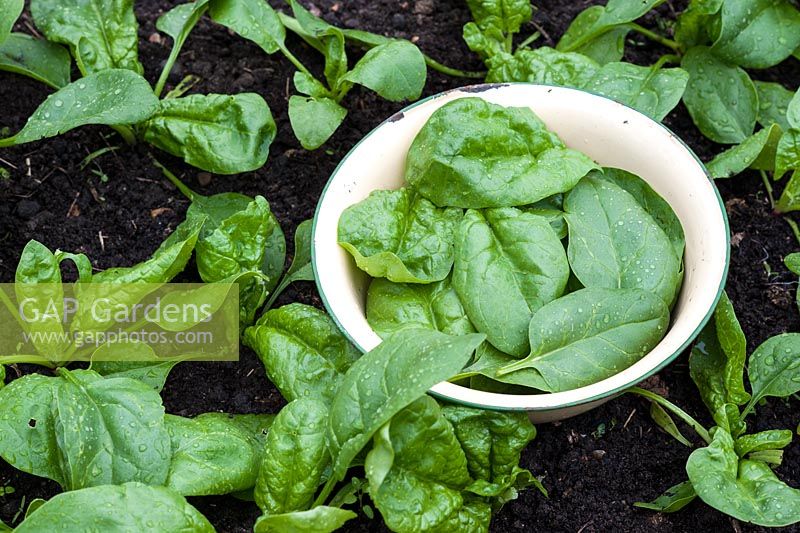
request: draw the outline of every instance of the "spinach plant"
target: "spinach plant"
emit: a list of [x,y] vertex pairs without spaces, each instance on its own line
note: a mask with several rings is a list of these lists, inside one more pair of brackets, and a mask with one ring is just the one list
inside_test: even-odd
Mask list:
[[[784,526],[800,522],[800,490],[789,487],[774,474],[773,468],[781,463],[784,448],[792,442],[793,430],[772,429],[755,433],[747,433],[746,419],[766,397],[788,398],[800,391],[800,335],[793,333],[781,334],[766,340],[747,359],[745,338],[729,299],[723,294],[711,321],[702,332],[690,355],[690,374],[716,425],[709,430],[681,409],[664,398],[646,390],[635,388],[628,391],[642,396],[658,407],[663,416],[656,421],[685,445],[691,445],[679,432],[668,412],[689,425],[705,442],[705,447],[693,450],[686,464],[687,481],[671,488],[653,502],[634,504],[640,507],[665,512],[678,511],[697,497],[710,506],[739,520],[769,527]],[[750,392],[744,388],[745,361]]]
[[[187,88],[181,85],[160,100],[170,72],[189,33],[209,6],[208,0],[179,5],[163,15],[156,26],[173,39],[173,49],[154,88],[142,77],[143,68],[138,59],[138,26],[133,10],[133,0],[89,2],[77,1],[33,0],[31,4],[31,13],[35,24],[48,40],[44,41],[15,33],[0,41],[0,68],[32,77],[57,89],[32,115],[23,129],[13,136],[0,140],[0,147],[8,147],[58,135],[83,125],[100,124],[113,127],[129,145],[142,141],[185,160],[189,164],[210,172],[228,174],[256,170],[264,165],[276,128],[269,108],[262,97],[253,93],[233,95],[214,94],[182,96]],[[70,56],[61,45],[67,46],[83,77],[70,83]]]

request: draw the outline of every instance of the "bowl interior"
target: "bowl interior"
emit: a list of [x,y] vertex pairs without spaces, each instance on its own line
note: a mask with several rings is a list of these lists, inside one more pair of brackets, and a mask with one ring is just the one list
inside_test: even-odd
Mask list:
[[707,321],[723,288],[727,270],[729,248],[727,218],[719,194],[696,156],[668,129],[636,111],[606,98],[573,89],[527,84],[479,86],[446,92],[418,103],[397,114],[367,135],[344,159],[334,173],[322,195],[315,218],[312,249],[314,267],[321,296],[329,312],[345,333],[361,350],[368,351],[380,343],[380,339],[365,320],[365,302],[369,279],[337,243],[338,219],[343,210],[365,198],[375,189],[395,189],[403,186],[406,154],[416,134],[435,110],[454,99],[472,96],[506,106],[529,107],[572,148],[582,151],[604,166],[613,166],[638,174],[669,202],[682,223],[686,239],[684,280],[672,317],[672,326],[662,341],[647,355],[627,369],[598,383],[566,392],[532,395],[508,395],[476,391],[449,383],[439,383],[430,392],[457,402],[496,409],[552,410],[596,400],[637,383],[667,364],[685,348]]

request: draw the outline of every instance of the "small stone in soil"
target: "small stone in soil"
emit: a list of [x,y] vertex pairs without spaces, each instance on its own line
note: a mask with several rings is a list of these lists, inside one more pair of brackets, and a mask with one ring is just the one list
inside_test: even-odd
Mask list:
[[235,82],[239,87],[244,88],[249,88],[253,86],[255,82],[255,78],[252,74],[245,72]]
[[24,199],[19,201],[17,205],[17,213],[20,217],[25,218],[30,218],[37,214],[40,211],[41,207],[39,203],[33,200]]
[[202,172],[197,175],[197,179],[198,183],[202,186],[206,186],[210,184],[212,177],[211,173],[206,172]]

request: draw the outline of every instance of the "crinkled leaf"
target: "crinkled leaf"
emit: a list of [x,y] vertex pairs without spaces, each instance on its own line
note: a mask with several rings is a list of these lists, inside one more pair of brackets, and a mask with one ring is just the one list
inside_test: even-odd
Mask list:
[[147,120],[157,110],[158,102],[148,82],[138,74],[129,70],[112,69],[98,72],[71,83],[48,97],[31,116],[22,130],[13,137],[0,140],[0,147],[21,144],[59,135],[78,127],[91,124],[114,125],[127,125],[134,124]]
[[309,510],[275,515],[263,515],[259,517],[254,526],[254,533],[329,533],[339,529],[348,521],[358,516],[354,512],[336,507],[318,506]]
[[528,350],[527,328],[533,313],[547,303],[559,297],[564,291],[569,274],[569,264],[562,244],[546,219],[514,208],[467,211],[457,231],[455,242],[455,260],[452,283],[470,320],[478,330],[486,334],[489,342],[499,349],[516,356],[524,356]]
[[294,95],[289,99],[289,116],[291,125],[295,135],[306,150],[313,150],[320,147],[329,139],[342,123],[347,115],[347,110],[331,98],[323,97],[306,97]]
[[288,401],[312,397],[330,404],[344,375],[361,354],[342,334],[331,318],[325,313],[315,308],[296,302],[268,312],[261,316],[255,325],[244,331],[243,342],[257,353],[264,365],[268,376]]
[[235,95],[207,94],[161,100],[158,111],[143,125],[144,139],[158,148],[183,159],[188,163],[201,169],[219,174],[234,174],[260,169],[266,162],[270,145],[276,134],[276,127],[269,108],[262,97],[254,93],[243,93]]
[[427,70],[424,57],[418,48],[409,41],[397,40],[380,45],[369,50],[343,78],[347,81],[362,85],[374,91],[385,99],[392,101],[415,100],[419,98],[425,85]]
[[442,280],[448,275],[452,267],[454,253],[453,242],[455,230],[462,216],[461,210],[453,208],[439,208],[409,187],[393,191],[374,190],[367,198],[345,210],[340,217],[338,228],[338,242],[355,258],[357,266],[374,277],[385,277],[392,281],[412,283],[429,283]]
[[754,81],[758,96],[759,106],[758,119],[758,123],[767,128],[773,124],[778,124],[783,131],[787,131],[790,127],[787,117],[787,112],[793,97],[793,93],[778,83],[757,81]]
[[470,97],[455,100],[437,109],[415,138],[408,153],[405,179],[422,195],[438,205],[474,208],[517,206],[532,203],[557,193],[569,190],[590,170],[598,166],[582,153],[566,148],[561,140],[528,108],[509,108],[487,102],[479,98]]
[[741,143],[719,154],[710,162],[706,166],[713,179],[729,178],[738,175],[749,167],[773,170],[777,149],[782,133],[780,126],[774,123],[769,127],[761,130]]
[[522,25],[530,20],[532,13],[531,3],[527,0],[467,0],[467,4],[475,21],[480,28],[494,27],[505,33],[517,33]]
[[172,458],[165,486],[185,496],[222,495],[251,488],[255,483],[261,455],[257,448],[260,444],[254,435],[248,434],[231,419],[225,417],[201,415],[192,419],[166,414],[165,423],[172,445]]
[[323,477],[330,464],[330,457],[326,445],[325,436],[329,412],[326,404],[313,399],[303,398],[291,402],[279,412],[268,434],[254,492],[256,502],[265,514],[272,515],[306,510],[311,504],[318,486],[324,481]]
[[[469,49],[477,54],[486,62],[493,60],[497,56],[501,54],[511,56],[506,50],[506,43],[504,34],[499,28],[492,26],[481,29],[475,22],[470,22],[463,26],[462,36]],[[486,82],[501,81],[494,79],[490,80],[487,76]]]
[[581,54],[568,52],[560,52],[550,47],[541,47],[534,50],[519,50],[513,55],[503,53],[493,56],[487,63],[489,69],[486,82],[510,82],[514,81],[573,87],[582,87],[593,77],[600,67],[595,61]]
[[651,502],[635,502],[633,505],[640,508],[666,513],[672,513],[680,510],[693,501],[697,496],[690,481],[685,481],[668,489],[661,495]]
[[755,405],[761,399],[767,397],[787,397],[800,391],[800,333],[786,333],[772,337],[760,345],[751,355],[748,362],[748,375],[752,393],[751,404]]
[[614,183],[594,174],[583,179],[576,187],[565,196],[564,210],[569,229],[568,259],[573,272],[584,286],[610,288],[639,288],[654,292],[670,306],[674,300],[681,280],[680,260],[675,254],[672,242],[662,228],[631,194]]
[[368,290],[366,308],[367,319],[371,327],[382,337],[403,329],[414,328],[425,328],[440,331],[452,335],[474,333],[475,331],[448,277],[442,281],[429,284],[413,284],[395,283],[379,278],[373,279]]
[[266,2],[262,0],[211,0],[210,9],[210,16],[214,21],[227,27],[243,37],[252,41],[262,48],[267,54],[275,53],[284,45],[285,35],[285,29],[274,9]]
[[800,11],[787,0],[727,0],[722,4],[720,34],[711,49],[718,57],[746,68],[767,68],[776,65],[789,57],[800,44]]
[[84,75],[112,69],[126,69],[142,74],[144,69],[138,59],[138,26],[133,7],[133,0],[114,0],[108,1],[86,0],[32,0],[30,7],[33,20],[37,28],[46,36],[49,41],[69,45],[75,58]]
[[766,463],[745,459],[740,460],[735,451],[733,439],[730,434],[718,428],[714,434],[712,443],[708,447],[696,450],[689,457],[686,468],[690,480],[698,496],[708,505],[739,520],[769,527],[785,526],[800,521],[800,491],[790,487],[778,479],[773,471]]
[[378,430],[397,413],[418,398],[434,385],[456,374],[467,362],[478,345],[485,340],[485,335],[473,334],[453,337],[436,331],[419,329],[415,330],[402,330],[387,337],[382,343],[355,362],[344,377],[331,407],[327,438],[333,461],[333,476],[341,480],[355,457]]
[[643,67],[629,63],[615,62],[604,65],[583,88],[608,97],[627,105],[658,121],[662,120],[680,101],[689,80],[689,74],[681,68],[667,68]]
[[586,288],[564,296],[546,305],[534,314],[530,324],[531,355],[499,370],[500,376],[522,369],[533,368],[540,373],[552,392],[560,392],[588,385],[617,374],[637,361],[655,346],[665,335],[669,322],[669,312],[663,301],[655,294],[638,289],[612,289]]
[[[462,491],[471,481],[466,457],[451,425],[444,416],[436,401],[424,395],[399,412],[375,434],[373,448],[366,456],[365,469],[370,489],[370,496],[390,529],[397,532],[412,532],[429,531],[438,526],[463,505]],[[413,513],[408,512],[410,502],[417,502]]]
[[787,172],[793,170],[800,170],[800,128],[792,128],[783,134],[778,144],[776,155],[774,179],[780,179]]
[[36,39],[28,35],[20,33],[11,33],[6,40],[0,43],[0,70],[4,70],[27,76],[46,84],[56,89],[60,89],[70,83],[70,75],[71,59],[68,51],[61,46],[41,39]]
[[742,142],[753,133],[758,113],[758,97],[754,84],[746,72],[739,67],[727,63],[715,57],[707,47],[697,46],[689,50],[683,57],[681,65],[690,75],[683,100],[694,122],[703,134],[713,141],[725,144],[734,144]]
[[770,430],[748,435],[744,435],[735,439],[734,446],[734,450],[739,457],[743,457],[750,453],[768,450],[777,450],[782,449],[789,445],[793,438],[793,434],[791,430]]

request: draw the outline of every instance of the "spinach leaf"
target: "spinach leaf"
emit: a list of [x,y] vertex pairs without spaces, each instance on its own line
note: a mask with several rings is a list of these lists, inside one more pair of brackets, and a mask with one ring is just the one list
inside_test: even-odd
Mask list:
[[20,33],[12,33],[0,45],[0,69],[27,76],[46,84],[55,89],[60,89],[70,83],[70,73],[71,59],[67,50],[56,44]]
[[268,3],[260,0],[211,0],[210,7],[210,16],[216,22],[232,30],[241,36],[252,41],[262,48],[266,54],[272,54],[284,47],[285,29],[277,14]]
[[414,283],[429,283],[442,280],[449,274],[453,264],[453,236],[463,213],[458,209],[437,207],[408,187],[393,191],[374,191],[364,200],[346,209],[340,217],[338,229],[338,242],[355,258],[357,266],[374,277],[385,277],[392,281]]
[[639,508],[647,509],[659,512],[670,513],[679,511],[694,500],[697,496],[690,481],[685,481],[667,489],[661,496],[649,503],[641,502],[636,502],[632,505]]
[[519,32],[522,25],[530,20],[532,15],[531,3],[527,0],[467,0],[467,4],[476,23],[481,29],[496,28],[505,34],[511,34]]
[[171,439],[172,457],[165,485],[179,494],[187,496],[220,495],[245,490],[254,486],[259,466],[260,453],[258,449],[260,443],[255,436],[244,431],[233,420],[226,417],[201,415],[193,419],[166,414],[165,425]]
[[169,35],[173,40],[173,47],[168,58],[165,63],[155,89],[155,95],[160,96],[172,68],[189,34],[198,22],[200,18],[208,9],[209,0],[196,0],[196,1],[178,5],[161,16],[156,22],[157,29]]
[[743,405],[751,398],[744,388],[743,378],[746,355],[746,340],[727,294],[723,292],[715,310],[713,319],[704,328],[691,351],[690,360],[690,374],[705,404],[719,425],[726,425],[719,419],[720,409],[725,404]]
[[614,289],[586,288],[564,296],[546,305],[534,314],[530,323],[530,336],[531,354],[524,359],[502,368],[496,373],[499,377],[522,369],[531,368],[539,371],[551,392],[565,391],[595,383],[618,373],[637,361],[656,345],[666,333],[669,322],[669,312],[661,299],[655,294],[638,289]]
[[267,438],[255,488],[255,501],[265,514],[273,515],[306,510],[311,505],[318,487],[324,480],[325,471],[330,465],[330,456],[326,447],[325,434],[329,412],[326,404],[313,399],[303,398],[291,402],[280,411],[271,428]]
[[710,162],[706,166],[712,178],[717,179],[734,177],[750,167],[770,170],[774,167],[778,144],[781,138],[781,127],[774,123],[772,125],[759,131],[741,143],[719,154]]
[[655,402],[650,402],[650,415],[653,421],[663,430],[677,441],[686,446],[691,448],[692,444],[683,435],[678,427],[668,412],[659,404]]
[[774,179],[780,179],[787,172],[791,170],[800,170],[800,128],[793,128],[784,133],[779,142],[776,154]]
[[377,431],[397,413],[415,400],[432,386],[456,374],[467,362],[478,345],[485,340],[485,335],[473,334],[453,337],[436,331],[419,329],[400,331],[389,336],[377,347],[363,356],[351,366],[339,387],[331,407],[327,438],[333,461],[333,479],[342,480],[351,462]]
[[[290,284],[299,281],[314,281],[314,275],[313,267],[311,263],[311,244],[312,238],[313,220],[307,220],[300,223],[296,229],[294,237],[294,255],[290,265],[285,274],[273,291],[266,305],[266,309],[270,309],[277,298]],[[283,259],[280,263],[282,267]]]
[[558,44],[557,49],[564,51],[575,51],[607,32],[612,30],[617,26],[631,22],[639,18],[663,2],[665,0],[644,0],[633,2],[626,0],[609,0],[606,6],[600,9],[594,8],[590,15],[579,15],[565,32]]
[[[784,263],[788,269],[796,275],[800,275],[800,253],[793,253],[788,255],[784,259]],[[800,291],[796,291],[796,297],[795,299],[798,310],[800,310]]]
[[689,80],[689,74],[681,68],[664,69],[657,66],[646,67],[620,62],[611,62],[602,67],[582,88],[613,99],[629,106],[658,121],[663,120],[679,103]]
[[758,121],[765,129],[774,124],[778,124],[783,131],[787,131],[790,127],[787,117],[787,112],[793,97],[793,93],[778,83],[753,81],[757,91],[759,104]]
[[536,437],[536,432],[526,413],[514,412],[497,412],[452,405],[447,405],[442,408],[443,415],[453,426],[457,438],[466,456],[469,473],[475,481],[468,490],[487,496],[498,497],[502,503],[517,497],[517,489],[523,488],[531,483],[532,475],[526,470],[519,467],[521,451]]
[[162,531],[179,531],[187,533],[214,533],[214,528],[202,515],[181,496],[164,487],[149,486],[133,482],[119,485],[106,485],[58,494],[42,505],[13,531],[20,533],[32,533],[69,529],[75,531],[95,531],[101,523],[103,531],[145,531],[155,529]]
[[180,362],[176,360],[168,360],[152,362],[146,361],[104,361],[92,361],[89,369],[107,378],[129,378],[139,380],[159,393],[163,388],[169,374],[173,367]]
[[[482,377],[497,382],[490,385],[497,387],[497,383],[518,387],[525,387],[545,392],[549,387],[539,372],[531,368],[520,369],[511,373],[498,376],[497,371],[511,364],[516,363],[518,359],[499,350],[487,342],[483,342],[476,350],[474,360],[457,375],[452,378],[453,381],[470,377],[470,388],[475,388],[472,383],[476,377]],[[481,382],[486,385],[485,379]],[[524,393],[532,393],[531,390]]]
[[673,244],[662,228],[631,194],[612,182],[592,174],[585,178],[565,196],[564,205],[565,216],[569,229],[568,259],[573,272],[585,287],[622,288],[639,288],[654,292],[670,306],[675,300],[680,280],[680,259],[676,256]]
[[706,137],[716,142],[726,144],[734,144],[744,142],[753,132],[758,112],[758,96],[753,82],[744,70],[719,59],[707,47],[697,46],[689,50],[683,57],[681,65],[690,75],[683,100],[695,124]]
[[15,23],[21,14],[24,8],[24,0],[2,0],[0,3],[0,44],[2,44],[9,36]]
[[114,125],[126,125],[139,123],[149,118],[157,109],[158,101],[146,80],[139,75],[128,70],[111,69],[104,70],[71,83],[48,97],[31,116],[22,130],[13,137],[0,140],[0,147],[18,145],[61,134],[80,126],[93,124]]
[[689,478],[697,494],[706,504],[739,520],[769,527],[777,527],[791,524],[800,520],[800,491],[790,487],[778,479],[770,467],[762,462],[739,458],[734,449],[734,441],[730,434],[718,428],[714,434],[712,443],[708,447],[696,450],[689,457],[686,467]]
[[339,83],[347,70],[347,59],[345,51],[344,36],[341,30],[329,24],[320,18],[313,15],[296,0],[287,0],[292,10],[293,14],[303,33],[301,35],[304,39],[313,42],[313,46],[325,55],[325,65],[324,74],[329,86],[335,91],[339,88]]
[[569,266],[562,244],[546,219],[514,208],[504,208],[483,211],[469,210],[464,217],[456,235],[456,255],[452,283],[470,320],[478,330],[486,334],[489,342],[499,349],[515,356],[523,356],[528,350],[527,328],[533,313],[544,305],[560,296],[564,291],[569,274]]
[[508,44],[505,36],[499,28],[492,26],[481,28],[474,22],[470,22],[463,26],[462,36],[465,42],[470,49],[481,57],[487,63],[502,55],[510,56],[508,49]]
[[772,337],[764,342],[751,354],[748,364],[748,375],[752,393],[752,397],[745,413],[752,409],[763,397],[787,397],[800,391],[800,345],[800,333],[787,333]]
[[734,445],[734,450],[739,457],[742,457],[753,452],[782,449],[789,445],[792,441],[793,435],[792,431],[788,430],[769,430],[754,434],[746,435],[736,438]]
[[143,126],[143,137],[149,143],[171,154],[184,159],[187,163],[207,171],[219,174],[233,174],[257,170],[266,162],[270,145],[276,134],[276,127],[268,106],[262,97],[254,93],[243,93],[235,95],[223,95],[219,94],[197,95],[162,100],[158,110]]
[[[133,0],[117,0],[102,2],[88,2],[84,0],[32,0],[30,7],[33,20],[38,29],[52,42],[68,45],[82,73],[86,75],[112,69],[127,69],[139,74],[143,74],[143,68],[138,59],[138,27],[133,8]],[[129,107],[136,108],[136,103]]]
[[724,0],[691,0],[688,8],[677,17],[674,33],[677,42],[684,51],[698,45],[706,44],[714,41],[719,32],[720,20],[719,12]]
[[[461,491],[467,487],[471,480],[466,457],[451,425],[443,415],[436,401],[424,395],[400,411],[375,434],[373,448],[367,455],[365,463],[366,475],[370,485],[370,496],[383,517],[386,524],[392,531],[405,532],[430,531],[438,526],[463,505]],[[414,513],[408,513],[409,501],[418,502]]]
[[261,316],[255,325],[245,330],[242,341],[257,353],[264,365],[268,376],[288,401],[312,397],[330,404],[344,375],[361,354],[342,334],[331,318],[325,312],[297,302],[268,312]]
[[440,206],[451,206],[473,208],[517,206],[532,203],[557,193],[569,190],[589,171],[598,166],[585,155],[565,147],[562,141],[528,108],[508,108],[471,97],[455,100],[437,109],[415,138],[408,153],[405,177],[407,182],[422,195]]
[[0,455],[13,466],[26,472],[55,480],[67,490],[132,481],[140,481],[156,485],[164,484],[170,464],[170,440],[163,423],[164,411],[159,394],[139,381],[126,378],[102,378],[97,372],[82,370],[69,371],[61,369],[58,377],[50,378],[38,375],[29,375],[14,381],[0,390],[0,402],[9,408],[0,413]]
[[[559,50],[567,50],[587,56],[602,64],[621,60],[624,54],[625,39],[630,29],[624,25],[613,27],[597,36],[586,40],[585,35],[590,35],[594,30],[598,20],[606,11],[603,6],[592,6],[580,12],[571,23],[561,38],[557,46]],[[583,40],[583,45],[579,42]]]
[[288,114],[293,131],[303,147],[308,150],[313,150],[323,145],[333,134],[344,120],[347,114],[347,110],[332,99],[327,97],[303,96],[294,95],[290,97]]
[[787,120],[790,126],[797,129],[800,129],[800,89],[794,95],[787,108]]
[[789,57],[800,44],[800,13],[788,0],[727,0],[722,3],[720,33],[711,49],[715,55],[723,59],[746,68],[767,68],[776,65]]
[[519,50],[513,55],[502,53],[494,56],[487,61],[489,71],[486,78],[486,82],[504,82],[515,81],[575,87],[584,87],[598,71],[600,67],[595,61],[581,54],[569,52],[561,52],[548,47],[541,47],[534,50]]
[[621,169],[604,167],[602,174],[596,173],[592,176],[599,177],[612,182],[629,193],[647,213],[651,215],[655,222],[660,226],[671,242],[679,261],[683,260],[685,244],[685,238],[681,222],[670,206],[645,180],[634,174]]
[[475,329],[467,317],[461,302],[448,277],[442,281],[429,284],[398,284],[379,278],[372,280],[367,295],[366,314],[370,325],[382,338],[402,329],[425,328],[439,331],[452,335],[475,333]]
[[419,98],[425,85],[427,70],[424,57],[418,48],[409,41],[401,40],[394,40],[370,49],[342,79],[345,81],[362,85],[376,92],[384,99],[396,102],[406,100],[415,100]]
[[275,515],[263,515],[255,522],[254,533],[329,533],[339,529],[349,520],[358,517],[354,512],[336,507],[318,506],[309,510]]

